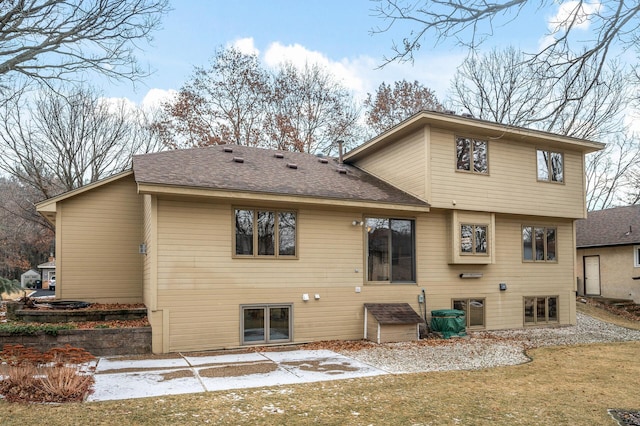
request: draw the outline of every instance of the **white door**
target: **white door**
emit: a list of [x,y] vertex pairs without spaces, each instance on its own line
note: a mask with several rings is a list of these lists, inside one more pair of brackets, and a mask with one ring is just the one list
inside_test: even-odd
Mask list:
[[584,264],[585,290],[585,295],[601,295],[600,282],[600,277],[599,256],[583,256]]

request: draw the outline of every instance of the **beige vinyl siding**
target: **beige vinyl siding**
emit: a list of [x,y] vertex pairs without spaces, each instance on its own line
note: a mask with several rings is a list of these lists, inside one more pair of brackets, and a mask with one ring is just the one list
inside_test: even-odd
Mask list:
[[387,181],[393,185],[409,193],[422,199],[427,199],[426,179],[427,174],[426,149],[424,131],[420,131],[402,139],[376,152],[357,162],[356,166]]
[[[364,284],[363,255],[364,229],[351,223],[362,214],[298,208],[298,259],[232,258],[232,223],[233,205],[159,199],[158,207],[158,310],[170,310],[169,327],[169,351],[227,347],[237,347],[240,343],[240,304],[268,304],[283,303],[292,305],[293,328],[292,332],[295,343],[339,338],[350,339],[361,339],[363,335],[363,304],[369,302],[417,302],[417,289],[415,284],[398,286],[368,286]],[[304,293],[311,295],[308,302],[301,301]],[[320,294],[320,299],[315,301],[314,294]],[[356,294],[356,287],[361,287],[361,292]]]
[[142,255],[138,254],[139,245],[142,241],[142,200],[136,192],[136,187],[132,175],[123,178],[59,202],[57,206],[57,256],[60,261],[58,276],[58,298],[96,302],[142,303]]
[[455,132],[432,129],[431,138],[431,198],[428,200],[433,208],[449,208],[517,214],[534,214],[544,216],[572,218],[580,218],[584,216],[585,206],[583,178],[583,155],[578,152],[554,148],[564,154],[564,183],[537,182],[536,149],[545,147],[512,140],[489,139],[489,175],[456,172],[455,145]]
[[[452,298],[486,298],[486,329],[522,327],[522,297],[527,296],[558,295],[560,305],[560,323],[567,324],[575,321],[575,313],[571,309],[573,289],[572,220],[550,221],[535,217],[496,215],[496,263],[492,265],[448,265],[446,222],[452,213],[442,210],[416,216],[417,284],[367,284],[364,280],[365,258],[363,250],[365,229],[352,225],[352,220],[380,212],[323,211],[298,208],[298,259],[232,258],[233,204],[227,203],[158,199],[158,308],[164,315],[153,327],[165,324],[168,330],[153,330],[167,339],[164,351],[181,351],[236,347],[240,345],[240,306],[244,304],[291,304],[293,324],[292,336],[295,343],[333,339],[361,339],[364,331],[364,303],[410,303],[416,312],[422,313],[417,299],[423,287],[427,292],[427,310],[450,308]],[[530,223],[556,226],[558,230],[558,264],[524,264],[521,259],[521,225]],[[483,272],[481,279],[460,279],[460,272]],[[498,284],[506,282],[509,290],[500,293]],[[309,295],[309,301],[301,300],[304,293]]]
[[634,267],[634,245],[624,245],[622,246],[600,247],[581,249],[577,249],[577,260],[576,275],[580,280],[580,293],[584,295],[584,256],[599,256],[600,272],[600,284],[601,294],[603,297],[627,299],[633,299],[636,303],[640,303],[640,286],[638,281],[633,277],[640,277],[640,268]]
[[[495,264],[487,265],[448,265],[447,251],[439,248],[446,247],[445,233],[440,230],[445,229],[448,218],[448,212],[433,211],[423,216],[417,225],[418,245],[418,268],[419,286],[426,289],[428,314],[435,309],[447,309],[452,307],[452,298],[486,298],[485,315],[486,329],[495,329],[519,327],[523,326],[523,317],[522,296],[559,296],[560,323],[565,324],[575,323],[575,280],[573,273],[572,220],[552,221],[537,217],[502,215],[496,215]],[[521,234],[521,225],[530,223],[556,226],[558,231],[558,263],[522,263]],[[464,272],[477,272],[483,274],[482,278],[463,279],[458,276]],[[507,283],[507,291],[499,291],[499,283]]]

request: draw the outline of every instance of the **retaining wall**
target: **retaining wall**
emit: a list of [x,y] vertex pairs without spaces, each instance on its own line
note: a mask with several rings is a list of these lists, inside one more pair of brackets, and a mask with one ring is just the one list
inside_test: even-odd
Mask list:
[[65,330],[58,330],[56,337],[40,331],[33,335],[18,335],[7,333],[0,333],[0,348],[7,344],[14,345],[18,344],[28,347],[33,347],[43,352],[55,347],[62,347],[67,344],[76,347],[83,348],[95,356],[103,356],[145,354],[151,353],[151,327],[142,327],[138,328],[99,329]]

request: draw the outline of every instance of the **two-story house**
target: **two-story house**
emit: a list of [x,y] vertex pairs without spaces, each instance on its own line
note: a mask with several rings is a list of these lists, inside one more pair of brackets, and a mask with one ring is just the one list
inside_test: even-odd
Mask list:
[[135,157],[132,170],[39,203],[38,210],[56,226],[57,298],[126,303],[144,302],[153,328],[153,352],[191,351],[257,344],[296,343],[335,339],[361,339],[367,331],[365,306],[407,303],[414,311],[428,317],[431,310],[453,308],[465,310],[468,329],[486,330],[575,323],[575,220],[585,216],[584,154],[603,148],[599,143],[436,112],[422,112],[337,159],[231,145],[154,153]]

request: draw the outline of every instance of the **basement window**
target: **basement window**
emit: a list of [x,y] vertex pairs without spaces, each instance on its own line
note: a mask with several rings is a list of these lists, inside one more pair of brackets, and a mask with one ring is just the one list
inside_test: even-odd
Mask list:
[[267,305],[249,305],[241,306],[241,340],[243,345],[254,344],[282,343],[292,341],[292,306],[289,304],[271,304]]
[[524,325],[533,325],[551,323],[558,323],[558,296],[542,296],[540,297],[524,297]]

